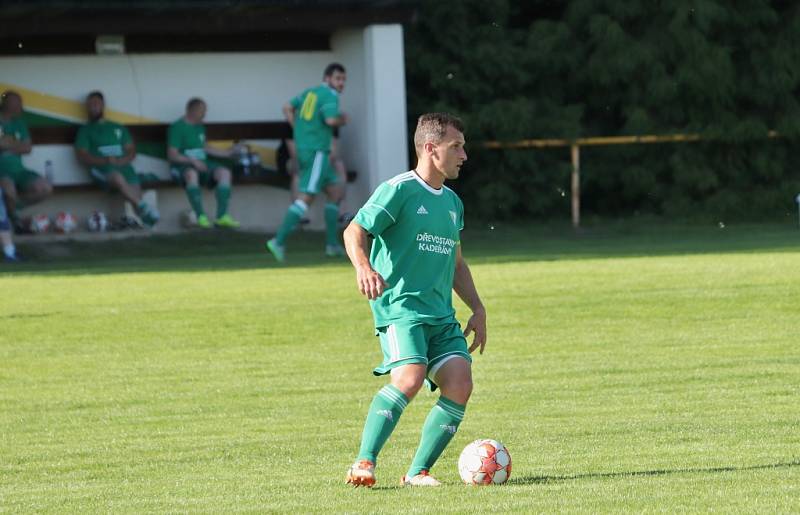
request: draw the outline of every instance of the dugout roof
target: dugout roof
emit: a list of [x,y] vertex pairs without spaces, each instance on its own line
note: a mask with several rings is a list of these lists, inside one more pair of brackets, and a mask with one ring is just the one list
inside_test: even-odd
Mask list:
[[125,35],[127,51],[134,53],[189,51],[242,51],[329,50],[329,37],[337,29],[378,24],[404,23],[411,20],[417,2],[413,0],[162,0],[0,0],[0,55],[73,54],[94,53],[95,36],[102,34]]

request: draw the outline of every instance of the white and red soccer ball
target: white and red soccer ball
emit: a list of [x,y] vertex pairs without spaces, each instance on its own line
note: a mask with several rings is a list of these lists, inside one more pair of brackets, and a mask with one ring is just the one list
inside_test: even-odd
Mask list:
[[471,485],[503,484],[510,478],[512,463],[510,454],[507,448],[500,442],[492,439],[478,439],[467,445],[462,452],[459,458],[458,465],[459,474],[464,482]]
[[31,217],[29,223],[29,230],[33,233],[37,234],[46,232],[50,229],[51,223],[50,219],[47,215],[43,214],[38,214]]
[[67,212],[59,212],[55,218],[54,222],[55,230],[56,232],[65,234],[74,231],[77,227],[77,222],[74,216]]
[[107,218],[103,212],[99,211],[94,211],[87,219],[87,226],[90,232],[105,232],[108,228],[108,222]]

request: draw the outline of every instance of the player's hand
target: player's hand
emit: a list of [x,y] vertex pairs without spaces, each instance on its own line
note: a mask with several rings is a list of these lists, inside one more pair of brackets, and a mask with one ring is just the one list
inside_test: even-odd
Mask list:
[[474,336],[473,341],[468,350],[472,353],[479,348],[479,353],[483,354],[487,339],[486,320],[486,314],[485,309],[481,307],[472,314],[468,321],[464,331],[465,338],[474,332]]
[[190,163],[194,169],[198,172],[207,172],[208,170],[206,165],[203,161],[196,159],[192,159]]
[[342,112],[340,113],[341,125],[345,125],[349,123],[349,117],[346,113]]
[[373,300],[381,296],[387,285],[382,276],[370,267],[361,267],[356,269],[357,277],[357,281],[360,293],[366,296],[368,299]]

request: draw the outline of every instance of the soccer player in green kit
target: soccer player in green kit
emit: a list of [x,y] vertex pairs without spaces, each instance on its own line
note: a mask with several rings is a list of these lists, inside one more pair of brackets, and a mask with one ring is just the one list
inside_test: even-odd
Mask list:
[[330,161],[331,140],[334,128],[345,125],[349,118],[339,110],[339,94],[343,91],[346,80],[346,73],[342,64],[332,63],[326,67],[322,84],[305,90],[283,107],[283,112],[293,130],[300,176],[298,197],[288,208],[281,226],[275,237],[266,242],[266,247],[280,263],[285,260],[285,243],[288,236],[296,227],[307,211],[315,196],[324,190],[328,198],[325,208],[326,240],[326,256],[344,256],[344,251],[338,240],[339,203],[343,197],[343,187]]
[[127,127],[106,119],[104,113],[105,104],[103,94],[99,91],[92,91],[87,95],[86,104],[88,123],[80,128],[76,136],[75,149],[78,161],[89,168],[91,178],[99,185],[119,192],[122,196],[135,207],[137,214],[145,225],[152,226],[158,222],[159,215],[155,208],[143,201],[139,179],[131,164],[136,154],[135,146]]
[[224,150],[214,148],[207,143],[203,122],[207,109],[206,103],[201,98],[192,98],[187,102],[185,115],[170,126],[168,130],[167,155],[172,167],[173,176],[185,185],[186,194],[197,219],[197,225],[202,228],[211,228],[211,223],[203,208],[201,185],[214,186],[217,206],[217,215],[214,225],[225,228],[236,228],[241,225],[227,212],[231,193],[231,173],[229,169],[218,162],[208,159],[208,154],[213,157],[226,158],[232,157],[235,147]]
[[45,178],[24,166],[21,156],[30,153],[32,149],[32,144],[29,132],[26,124],[22,117],[23,108],[21,95],[14,91],[5,91],[0,98],[0,188],[4,193],[8,215],[12,219],[16,218],[17,205],[20,194],[28,205],[41,201],[52,193],[52,186]]
[[[430,113],[419,118],[414,137],[418,163],[416,169],[396,176],[380,185],[359,211],[344,233],[345,248],[356,271],[358,289],[369,299],[384,361],[372,372],[376,375],[390,374],[390,382],[378,391],[369,408],[357,459],[347,472],[346,483],[369,487],[374,486],[377,455],[395,427],[404,409],[426,381],[433,389],[440,388],[441,395],[423,425],[420,443],[408,471],[400,480],[404,486],[440,486],[429,471],[457,431],[472,391],[471,353],[478,348],[482,354],[486,341],[486,312],[461,251],[460,232],[463,228],[463,204],[455,193],[444,185],[445,179],[456,179],[466,157],[462,124],[459,119],[444,113]],[[452,304],[453,290],[473,312],[463,332],[457,322]],[[466,338],[473,331],[475,336],[468,349]]]

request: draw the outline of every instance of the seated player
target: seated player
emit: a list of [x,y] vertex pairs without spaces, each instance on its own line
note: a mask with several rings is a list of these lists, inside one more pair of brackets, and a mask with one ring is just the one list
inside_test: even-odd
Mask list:
[[31,153],[32,147],[31,139],[26,123],[22,118],[23,108],[21,95],[13,91],[5,91],[0,98],[0,187],[4,192],[4,197],[8,216],[15,220],[17,211],[20,207],[20,199],[29,205],[41,201],[52,193],[52,186],[45,178],[33,171],[25,168],[21,156]]
[[0,245],[2,245],[3,255],[4,261],[9,262],[15,262],[19,261],[16,251],[15,245],[13,244],[11,230],[11,225],[3,198],[3,192],[1,187],[0,189]]
[[215,189],[217,207],[216,226],[226,228],[236,228],[241,225],[227,212],[231,193],[231,181],[232,175],[230,169],[218,162],[208,159],[208,155],[221,158],[231,158],[236,150],[235,146],[225,150],[216,149],[207,144],[203,122],[207,108],[206,103],[201,98],[192,98],[187,102],[185,115],[170,126],[168,132],[167,155],[172,167],[171,171],[174,178],[184,185],[189,202],[197,218],[197,225],[202,228],[211,228],[211,223],[204,210],[200,185]]
[[99,91],[92,91],[87,95],[86,104],[88,123],[79,129],[75,143],[75,150],[78,161],[89,168],[90,176],[94,182],[110,191],[117,191],[134,206],[137,214],[144,224],[151,227],[159,221],[159,215],[156,209],[143,201],[139,178],[131,164],[136,155],[135,146],[127,127],[106,119],[104,111],[105,106],[103,94]]

